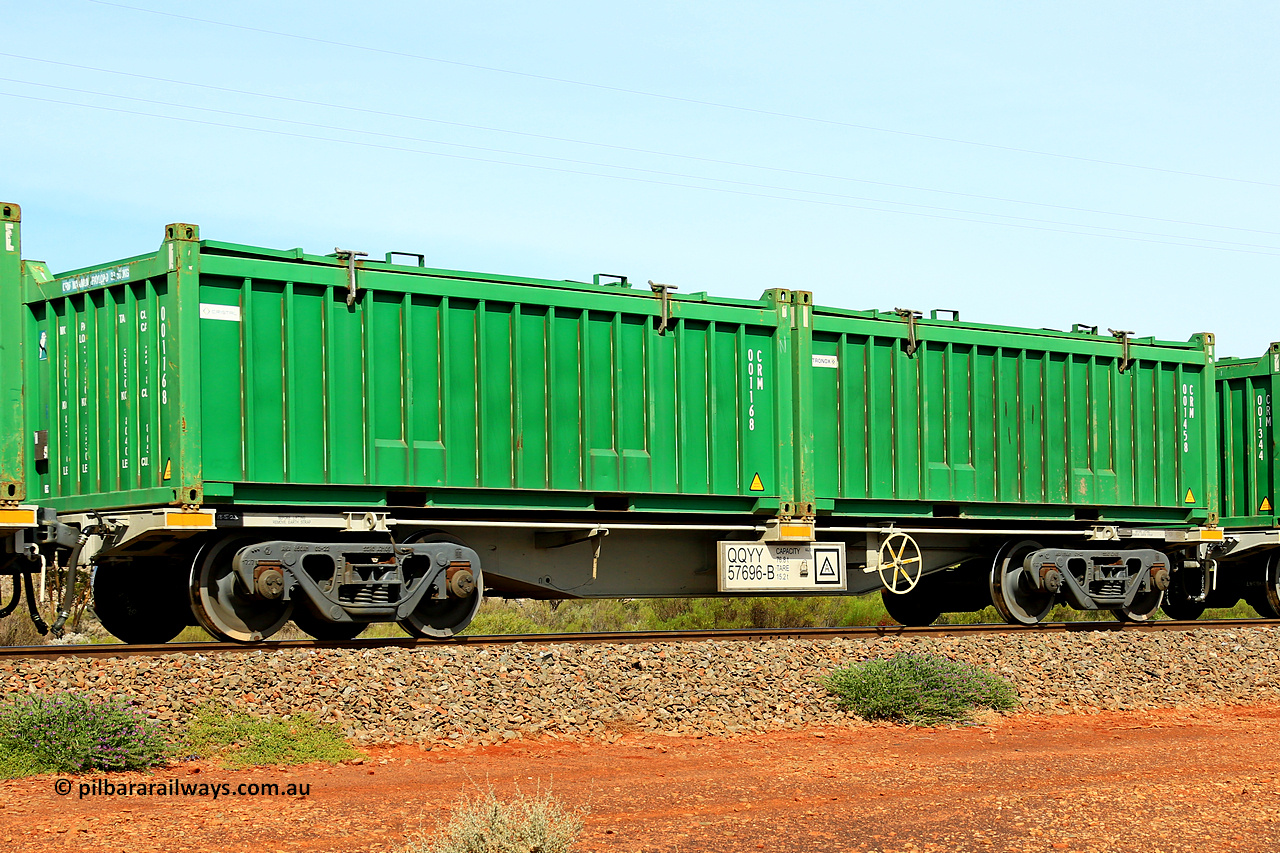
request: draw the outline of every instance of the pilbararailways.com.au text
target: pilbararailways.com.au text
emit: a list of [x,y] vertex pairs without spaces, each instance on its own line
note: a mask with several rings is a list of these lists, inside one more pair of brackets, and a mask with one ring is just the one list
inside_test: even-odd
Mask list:
[[57,779],[54,784],[56,794],[67,796],[75,792],[79,799],[102,797],[148,797],[165,799],[176,798],[208,798],[216,800],[220,797],[292,797],[299,798],[310,796],[311,783],[215,783],[189,782],[172,778],[167,780],[115,782],[107,779],[73,782],[68,779]]

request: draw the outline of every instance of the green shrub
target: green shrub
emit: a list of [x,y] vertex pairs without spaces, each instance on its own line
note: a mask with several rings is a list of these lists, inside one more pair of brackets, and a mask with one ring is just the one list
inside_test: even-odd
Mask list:
[[573,849],[583,827],[581,812],[566,809],[549,791],[532,796],[519,795],[511,801],[502,801],[490,790],[485,796],[459,803],[447,824],[442,827],[435,836],[423,836],[406,847],[402,853],[546,853],[566,853]]
[[0,780],[21,778],[34,775],[60,772],[58,768],[49,764],[27,751],[11,748],[4,743],[0,743]]
[[245,713],[224,713],[208,707],[198,710],[188,726],[183,750],[204,757],[220,756],[225,766],[233,768],[269,764],[297,764],[319,761],[335,763],[356,758],[360,755],[346,742],[335,728],[320,723],[305,715],[296,715],[287,720],[278,718],[257,718]]
[[66,693],[50,697],[35,696],[0,707],[0,774],[9,777],[46,772],[75,773],[96,770],[108,771],[140,769],[164,763],[168,745],[166,735],[160,727],[120,701],[94,702],[79,694]]
[[[879,594],[861,596],[764,597],[720,598],[660,598],[625,600],[571,600],[557,601],[486,599],[465,634],[490,635],[609,631],[677,630],[733,628],[779,628],[896,625],[885,610]],[[941,614],[936,625],[961,625],[1004,622],[992,605],[978,611]],[[1046,621],[1115,621],[1111,611],[1082,611],[1056,604]],[[1240,618],[1256,616],[1256,612],[1242,601],[1232,608],[1206,611],[1205,618]],[[393,626],[375,626],[365,637],[403,635]]]
[[891,657],[874,659],[834,672],[823,684],[838,697],[840,704],[868,720],[887,720],[915,725],[965,724],[971,721],[975,709],[1009,710],[1017,706],[1016,691],[1006,680],[973,666],[931,654],[899,653]]

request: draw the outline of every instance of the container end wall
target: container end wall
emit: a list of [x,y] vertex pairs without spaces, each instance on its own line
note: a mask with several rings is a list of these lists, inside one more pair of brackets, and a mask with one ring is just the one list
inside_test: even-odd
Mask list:
[[21,211],[17,204],[0,202],[0,503],[20,501],[26,497],[25,480],[25,446],[22,345],[21,252]]

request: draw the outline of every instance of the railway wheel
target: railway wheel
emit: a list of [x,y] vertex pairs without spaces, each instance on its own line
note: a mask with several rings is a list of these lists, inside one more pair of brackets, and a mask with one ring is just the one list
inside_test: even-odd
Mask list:
[[886,589],[881,591],[882,602],[888,615],[901,625],[911,627],[921,627],[930,625],[938,619],[942,612],[942,603],[936,592],[918,587],[905,594],[895,594]]
[[[448,598],[440,599],[432,597],[430,592],[420,602],[414,612],[396,624],[412,636],[421,638],[448,639],[464,630],[473,619],[483,598],[483,578],[480,566],[472,564],[469,570],[460,570],[451,574],[448,579]],[[409,537],[407,542],[448,542],[467,547],[465,543],[453,536],[438,532],[426,532]]]
[[334,622],[322,619],[312,613],[304,606],[296,606],[292,616],[293,621],[303,632],[320,641],[339,642],[353,639],[367,627],[367,623],[343,622]]
[[1032,540],[1010,541],[1003,544],[993,559],[989,577],[990,591],[993,605],[1008,624],[1036,625],[1047,617],[1055,602],[1055,594],[1038,587],[1032,576],[1024,567],[1025,558],[1043,547],[1037,542]]
[[1280,551],[1271,551],[1265,558],[1250,565],[1247,574],[1245,593],[1246,602],[1251,606],[1264,618],[1280,618]]
[[90,582],[94,613],[107,631],[125,644],[162,644],[174,639],[190,622],[190,607],[185,594],[185,575],[180,566],[155,558],[103,563],[96,566]]
[[1126,622],[1146,622],[1153,618],[1156,612],[1161,609],[1164,592],[1158,589],[1154,589],[1145,593],[1140,593],[1128,607],[1114,608],[1112,612],[1119,621]]
[[237,550],[253,542],[245,539],[222,539],[207,543],[197,554],[193,563],[190,578],[190,597],[191,607],[200,625],[218,639],[243,643],[260,642],[275,634],[292,616],[292,602],[281,597],[272,597],[272,585],[264,581],[259,584],[264,591],[245,589],[234,570],[233,562]]

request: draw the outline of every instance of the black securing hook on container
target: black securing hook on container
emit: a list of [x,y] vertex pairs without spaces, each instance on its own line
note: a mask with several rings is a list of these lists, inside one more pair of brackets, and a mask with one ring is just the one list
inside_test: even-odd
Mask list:
[[1130,355],[1130,342],[1129,338],[1134,331],[1107,329],[1122,345],[1122,355],[1119,364],[1118,369],[1120,373],[1124,373],[1132,362]]
[[919,344],[916,331],[916,320],[922,317],[922,313],[911,309],[894,308],[894,312],[905,320],[908,326],[908,339],[905,347],[905,351],[908,356],[912,356],[917,349]]

